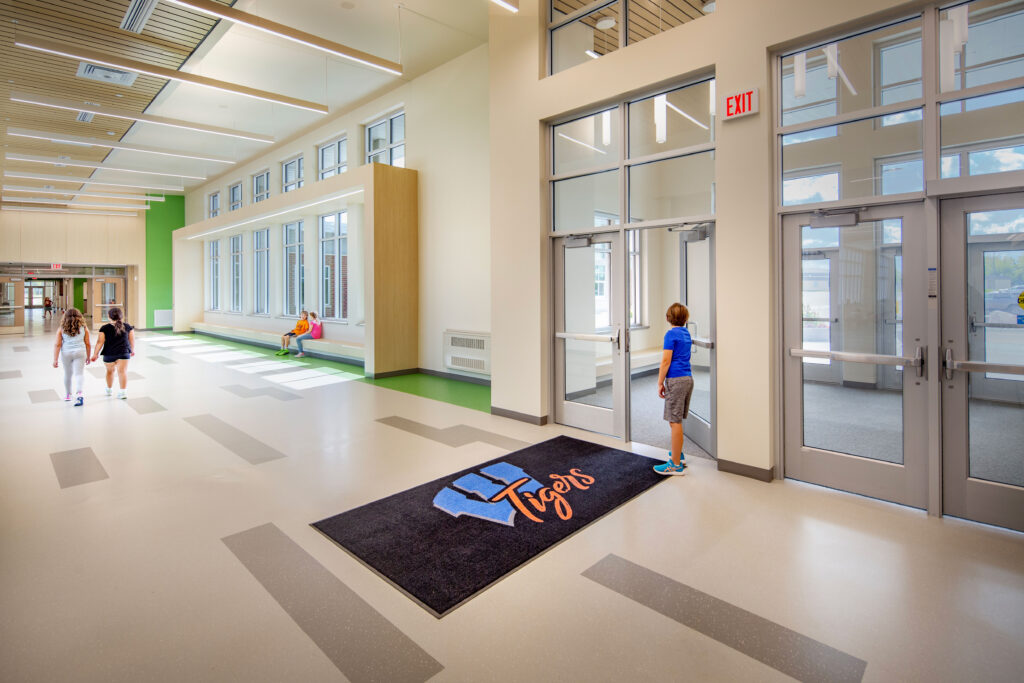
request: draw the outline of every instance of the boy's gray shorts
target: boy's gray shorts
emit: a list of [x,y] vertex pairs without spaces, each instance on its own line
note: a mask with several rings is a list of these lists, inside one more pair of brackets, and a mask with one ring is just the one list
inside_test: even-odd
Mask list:
[[665,379],[666,395],[664,409],[664,420],[673,423],[681,423],[688,417],[689,407],[694,385],[692,376],[684,376]]

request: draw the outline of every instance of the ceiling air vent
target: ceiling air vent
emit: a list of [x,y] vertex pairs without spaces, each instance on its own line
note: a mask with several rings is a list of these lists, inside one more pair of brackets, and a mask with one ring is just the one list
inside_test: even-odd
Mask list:
[[76,120],[80,122],[85,122],[87,123],[92,122],[94,115],[92,112],[88,112],[80,111],[77,115]]
[[137,33],[141,33],[155,8],[159,0],[132,0],[124,16],[120,25],[121,29]]
[[124,71],[104,66],[100,66],[85,62],[81,62],[76,75],[82,78],[129,87],[133,85],[138,75],[136,72]]

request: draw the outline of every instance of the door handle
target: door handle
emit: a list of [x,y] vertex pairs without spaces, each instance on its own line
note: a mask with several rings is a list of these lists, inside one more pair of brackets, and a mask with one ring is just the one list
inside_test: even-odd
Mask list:
[[1024,375],[1024,365],[991,363],[980,361],[959,361],[954,359],[952,347],[947,347],[945,353],[944,362],[945,376],[947,380],[952,380],[954,371],[971,372],[990,372],[1004,374]]

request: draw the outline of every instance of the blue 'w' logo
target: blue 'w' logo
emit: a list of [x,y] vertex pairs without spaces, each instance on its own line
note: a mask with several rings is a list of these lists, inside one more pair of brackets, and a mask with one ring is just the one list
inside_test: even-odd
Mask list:
[[[490,502],[494,497],[506,489],[508,485],[526,478],[527,482],[518,487],[518,490],[535,493],[543,487],[519,467],[503,462],[498,462],[480,470],[487,478],[474,473],[467,474],[452,482],[452,486],[468,494],[474,494],[474,498],[447,487],[443,488],[434,498],[433,503],[435,507],[455,517],[465,515],[514,527],[516,510],[507,498],[494,502]],[[499,485],[494,480],[505,483]]]

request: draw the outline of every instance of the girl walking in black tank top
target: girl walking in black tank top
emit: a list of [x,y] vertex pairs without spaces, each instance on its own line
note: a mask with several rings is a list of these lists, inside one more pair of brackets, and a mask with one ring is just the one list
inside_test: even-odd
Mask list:
[[111,307],[108,312],[109,322],[100,328],[96,345],[91,359],[94,363],[101,354],[106,368],[106,394],[111,396],[114,372],[118,375],[120,390],[118,394],[118,399],[126,399],[127,369],[128,360],[134,356],[135,341],[133,327],[123,321],[123,313],[119,307]]

